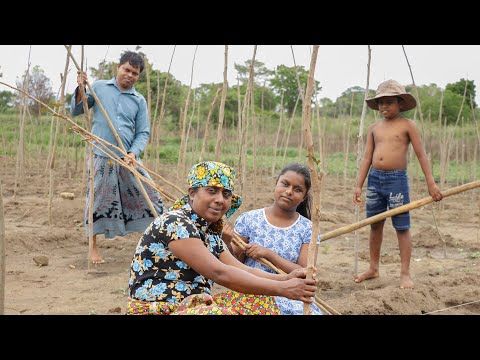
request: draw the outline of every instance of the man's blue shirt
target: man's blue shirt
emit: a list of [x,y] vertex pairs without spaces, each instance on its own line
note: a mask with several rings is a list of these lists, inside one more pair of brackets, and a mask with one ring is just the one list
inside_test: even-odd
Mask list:
[[[97,80],[92,85],[94,91],[108,115],[124,146],[127,153],[132,152],[138,157],[145,147],[149,138],[150,132],[150,126],[147,111],[147,106],[145,98],[132,87],[124,92],[119,88],[115,77],[110,80]],[[91,132],[95,135],[117,146],[117,142],[99,106],[94,106],[93,125]],[[71,112],[74,117],[83,113],[83,103],[82,99],[76,106],[75,99],[78,87],[72,97],[71,104]],[[87,97],[88,108],[90,108],[95,104],[95,100],[88,88],[86,93]],[[94,152],[98,155],[103,156],[108,156],[95,146]],[[124,157],[119,151],[114,150],[120,157]]]

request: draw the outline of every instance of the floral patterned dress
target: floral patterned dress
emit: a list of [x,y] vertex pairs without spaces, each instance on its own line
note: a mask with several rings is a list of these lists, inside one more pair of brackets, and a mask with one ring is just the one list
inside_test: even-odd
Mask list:
[[[244,237],[249,239],[249,244],[258,244],[273,251],[285,259],[296,264],[300,253],[301,246],[310,242],[312,231],[312,224],[310,220],[299,214],[297,221],[288,227],[283,228],[277,227],[269,223],[266,217],[265,208],[253,210],[242,214],[236,219],[234,227],[235,232]],[[303,302],[282,297],[277,296],[275,298],[282,315],[303,315]],[[247,256],[244,263],[248,266],[261,269],[268,272],[274,273],[276,271]],[[322,315],[321,311],[315,304],[311,304],[311,315]]]
[[129,284],[129,301],[126,314],[279,314],[278,308],[273,297],[241,294],[233,291],[229,291],[211,296],[211,290],[213,282],[195,271],[174,255],[169,246],[170,241],[180,241],[186,238],[199,238],[217,259],[223,251],[227,250],[226,246],[221,237],[221,231],[217,231],[194,212],[190,205],[186,203],[179,209],[169,211],[155,219],[146,230],[137,245],[131,265]]

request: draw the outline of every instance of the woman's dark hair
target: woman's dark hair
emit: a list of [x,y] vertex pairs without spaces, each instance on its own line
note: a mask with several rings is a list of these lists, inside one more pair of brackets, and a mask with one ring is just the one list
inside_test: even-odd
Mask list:
[[307,166],[297,163],[290,163],[284,167],[276,179],[276,182],[278,182],[279,178],[287,172],[290,171],[296,172],[304,177],[307,195],[304,201],[298,205],[296,211],[305,217],[311,220],[311,194],[310,196],[311,181],[310,172]]
[[140,73],[143,71],[144,67],[144,62],[143,57],[139,54],[135,52],[131,51],[124,51],[121,55],[119,62],[120,65],[124,64],[128,62],[131,65],[135,67],[139,67]]

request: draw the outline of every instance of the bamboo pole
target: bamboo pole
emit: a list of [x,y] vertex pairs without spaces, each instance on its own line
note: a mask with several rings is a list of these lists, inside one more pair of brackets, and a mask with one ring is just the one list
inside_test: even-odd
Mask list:
[[476,178],[477,160],[477,155],[478,149],[480,146],[480,134],[479,127],[477,123],[477,120],[475,116],[475,110],[472,97],[470,93],[470,102],[472,114],[473,119],[474,123],[476,138],[474,151],[473,160],[472,178],[474,179]]
[[[319,45],[314,45],[312,53],[306,91],[305,100],[303,104],[303,126],[308,154],[308,166],[311,174],[312,205],[312,237],[308,249],[307,274],[306,278],[309,279],[313,278],[313,275],[317,250],[317,241],[320,231],[320,197],[322,172],[318,173],[316,169],[318,163],[314,155],[314,146],[310,123],[311,121],[311,99],[314,88],[314,75]],[[304,305],[304,314],[306,315],[310,314],[310,304],[306,303]]]
[[48,153],[46,166],[45,171],[47,171],[49,167],[51,154],[53,146],[53,133],[54,135],[53,126],[54,124],[57,119],[56,120],[52,114],[50,122],[50,134],[48,148]]
[[[326,233],[321,236],[321,242],[328,240],[353,231],[365,226],[381,221],[389,217],[415,209],[433,202],[433,198],[430,196],[424,198],[384,212],[377,215],[349,225],[340,228]],[[455,187],[442,192],[443,198],[444,198],[479,187],[480,187],[480,179],[472,182]]]
[[[356,168],[357,178],[363,151],[364,153],[363,131],[365,118],[367,109],[367,105],[365,100],[368,98],[369,86],[370,73],[371,65],[371,49],[369,44],[368,47],[367,75],[366,85],[363,104],[359,127],[359,131],[357,141],[357,149]],[[354,250],[354,275],[356,276],[358,272],[358,268],[359,234],[355,231]],[[355,205],[355,222],[359,222],[359,216],[360,210],[359,205]]]
[[[305,91],[302,85],[301,84],[299,77],[298,70],[295,58],[293,47],[293,45],[290,45],[294,66],[295,73],[298,89],[298,91],[301,97],[302,103],[302,118],[303,116],[303,111],[304,107],[303,107],[305,100]],[[298,149],[297,160],[298,161],[300,161],[301,157],[301,153],[303,148],[303,142],[304,138],[303,136],[303,132],[301,132],[300,135],[300,141]]]
[[[160,97],[160,70],[156,70],[157,87],[156,98],[154,114],[152,118],[151,119],[151,141],[152,145],[149,150],[150,154],[150,157],[154,156],[154,160],[155,162],[156,152],[156,145],[157,133],[156,135],[157,127],[157,114],[159,105]],[[156,166],[155,169],[157,170]]]
[[[202,146],[199,158],[198,162],[199,161],[200,163],[203,159],[204,154],[206,149],[206,145],[208,141],[210,119],[212,114],[219,95],[222,88],[221,89],[220,87],[216,89],[216,92],[213,100],[211,104],[207,118],[205,125],[205,129],[203,139]],[[195,109],[193,109],[192,115],[193,113]]]
[[[89,197],[88,220],[88,241],[87,270],[91,270],[92,263],[93,237],[93,217],[94,195],[94,148],[92,144],[86,148],[88,149],[88,157],[91,161],[88,161],[89,169],[88,173],[89,185]],[[82,98],[84,114],[86,119],[86,124],[88,128],[91,128],[91,123],[89,115],[86,93],[83,87],[79,87],[78,89]],[[83,75],[84,49],[84,44],[81,47],[81,64],[80,71]]]
[[345,193],[346,191],[346,186],[348,171],[349,150],[350,136],[351,127],[353,120],[353,110],[354,96],[355,92],[352,91],[352,96],[350,110],[350,115],[349,117],[348,124],[346,124],[347,130],[346,136],[344,139],[344,159],[343,180],[343,187]]
[[271,174],[272,178],[275,174],[276,161],[277,153],[277,149],[280,131],[282,127],[282,123],[284,111],[283,106],[284,92],[283,90],[281,94],[280,109],[280,117],[276,135],[273,150],[273,158],[271,172]]
[[[153,134],[155,126],[151,116],[152,100],[151,81],[150,77],[151,67],[147,57],[145,55],[143,56],[145,67],[144,69],[146,77],[147,99],[146,98],[147,106],[147,117],[150,121],[151,125],[150,128],[150,136],[147,143],[151,144],[154,136]],[[144,151],[144,161],[146,162],[150,160],[151,156],[151,151]]]
[[414,79],[413,74],[407,55],[405,50],[404,45],[402,45],[402,49],[404,53],[410,73],[412,81],[413,84],[416,92],[416,96],[418,105],[418,111],[420,116],[422,129],[422,140],[424,140],[425,135],[424,122],[419,93]]
[[159,141],[160,127],[165,114],[165,102],[168,79],[170,75],[170,71],[174,56],[176,48],[176,45],[175,45],[171,56],[169,65],[164,85],[162,98],[162,102],[160,110],[160,115],[158,121],[155,140],[154,142],[155,146],[155,169],[157,172],[159,163],[158,164],[159,158],[160,145]]
[[2,191],[2,184],[0,179],[0,315],[4,315],[5,290],[5,276],[6,262],[5,258],[6,250],[5,252],[6,247],[5,230],[4,213]]
[[[55,160],[56,148],[58,142],[58,138],[59,124],[57,119],[56,126],[55,142],[52,150],[51,161],[49,168],[49,186],[48,207],[48,211],[49,227],[53,226],[53,215],[52,211],[53,203],[54,181]],[[63,74],[62,79],[60,94],[60,103],[59,112],[61,115],[65,115],[65,92],[66,80],[68,71],[69,63],[69,56],[67,55]],[[67,163],[67,169],[68,167],[68,161]]]
[[[464,105],[466,99],[466,95],[468,82],[466,80],[465,84],[464,93],[462,99],[462,101],[457,117],[454,127],[450,130],[451,131],[446,133],[446,142],[443,143],[446,144],[446,162],[445,167],[447,167],[449,162],[450,154],[453,140],[455,135],[455,131],[457,127],[460,120]],[[458,170],[458,157],[456,157],[456,164]],[[456,175],[456,184],[458,184],[457,177]],[[459,149],[456,147],[456,153]],[[459,144],[456,141],[456,146]],[[446,177],[446,170],[445,172],[445,179]],[[444,126],[447,126],[446,122]]]
[[[93,88],[87,79],[86,83],[99,108],[102,112],[116,140],[119,147],[126,153],[126,150],[119,136],[112,123],[110,118],[107,113],[97,96]],[[134,176],[137,181],[139,187],[151,211],[155,218],[159,216],[149,197],[145,190],[145,189],[137,174],[134,173]],[[80,68],[73,55],[69,47],[65,46],[67,50],[69,55],[76,67],[79,72]]]
[[238,164],[234,164],[239,168],[237,169],[241,169],[241,160],[242,154],[241,156],[243,138],[242,137],[242,104],[239,79],[237,76],[237,107],[238,117],[237,121],[238,139],[240,139],[238,146],[239,161]]
[[[15,201],[17,192],[17,188],[22,182],[25,177],[25,172],[24,168],[25,164],[25,157],[24,153],[25,149],[25,117],[27,109],[27,98],[23,95],[23,102],[22,106],[21,115],[19,135],[19,140],[17,149],[16,160],[15,176],[14,181],[14,189],[13,198]],[[29,50],[27,70],[24,80],[23,85],[23,90],[26,92],[29,86],[30,64],[31,46],[30,44]]]
[[223,134],[224,112],[226,99],[228,87],[227,75],[228,63],[228,45],[225,45],[224,66],[224,71],[223,73],[224,77],[222,91],[220,106],[219,111],[218,127],[217,132],[217,141],[215,147],[215,161],[218,162],[220,158],[221,147],[223,140]]
[[[240,180],[241,178],[239,191],[242,196],[245,189],[246,191],[246,176],[247,152],[246,148],[247,134],[247,127],[248,123],[247,118],[247,111],[250,100],[250,92],[253,87],[254,66],[257,48],[257,45],[254,46],[252,60],[250,64],[249,77],[246,92],[244,98],[241,114],[239,112],[241,127],[240,141],[239,162],[239,169],[241,173]],[[239,107],[240,110],[240,104]]]
[[[196,104],[197,100],[195,94],[195,89],[194,92],[194,98],[192,106],[192,111],[190,116],[186,133],[186,139],[185,139],[187,146],[189,143],[190,134],[192,127],[193,119],[195,114],[196,108]],[[192,164],[195,163],[194,156],[194,154],[196,154],[193,149],[194,145],[191,141],[190,143],[190,147],[186,149],[189,154],[190,154],[190,158],[188,163]]]
[[320,163],[325,170],[327,166],[325,162],[326,155],[325,157],[325,149],[324,145],[325,141],[322,140],[323,134],[322,130],[322,126],[320,114],[319,107],[318,99],[316,99],[315,104],[315,113],[317,122],[318,132],[319,152],[319,157]]
[[300,99],[300,93],[297,97],[292,114],[291,118],[290,119],[289,126],[287,132],[285,136],[285,143],[283,146],[284,141],[282,139],[282,146],[284,149],[282,162],[285,163],[286,155],[288,149],[288,145],[291,131],[292,127],[295,117],[296,110]]
[[256,122],[255,105],[254,88],[252,83],[252,88],[250,93],[251,97],[250,103],[251,105],[250,109],[252,125],[253,155],[253,207],[256,208],[257,206],[257,150],[256,146],[257,138],[257,127]]
[[186,123],[188,111],[189,102],[193,79],[195,59],[197,50],[198,48],[198,44],[195,49],[192,62],[192,66],[189,87],[182,116],[180,118],[180,132],[181,140],[180,144],[178,161],[177,166],[177,178],[183,177],[185,170],[185,157],[186,145],[185,141]]

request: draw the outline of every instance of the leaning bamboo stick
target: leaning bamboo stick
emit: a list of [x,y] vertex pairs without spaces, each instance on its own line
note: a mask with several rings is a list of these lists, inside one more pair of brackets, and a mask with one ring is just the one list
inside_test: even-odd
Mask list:
[[[328,240],[353,231],[365,226],[378,222],[392,216],[409,211],[428,204],[434,201],[432,197],[428,197],[421,199],[399,207],[384,212],[372,217],[363,220],[326,233],[321,236],[321,242]],[[452,188],[442,192],[443,198],[444,198],[469,190],[480,187],[480,179],[472,182]]]
[[223,140],[223,134],[224,112],[226,99],[228,87],[227,75],[228,63],[228,45],[225,45],[224,64],[224,73],[223,71],[224,79],[222,89],[221,99],[219,111],[218,125],[217,134],[217,141],[215,147],[215,161],[220,161],[220,155],[221,147]]
[[[308,152],[308,165],[311,177],[312,203],[312,237],[308,248],[307,271],[306,279],[313,278],[317,249],[317,241],[320,231],[320,200],[322,172],[318,173],[317,170],[318,161],[315,159],[313,139],[311,129],[311,99],[314,87],[314,76],[319,45],[314,45],[312,53],[306,91],[305,100],[303,104],[303,128],[306,141],[305,145]],[[304,315],[310,314],[310,304],[304,302]]]
[[[239,104],[240,127],[241,131],[240,136],[239,165],[238,166],[240,173],[240,181],[239,192],[241,196],[245,190],[246,193],[246,180],[247,158],[247,146],[248,124],[247,113],[248,115],[248,108],[250,100],[250,93],[253,89],[254,69],[255,59],[256,57],[257,45],[254,45],[254,48],[249,70],[249,77],[241,111],[240,114],[240,106]],[[239,101],[240,105],[240,94],[238,91]]]
[[194,52],[192,63],[192,67],[191,71],[190,82],[188,90],[184,108],[183,113],[181,112],[179,127],[181,139],[177,167],[177,178],[183,177],[185,170],[185,162],[186,144],[185,140],[186,128],[186,124],[188,111],[190,96],[192,88],[194,69],[196,53],[199,45],[197,45]]
[[[49,227],[53,226],[53,199],[54,183],[55,173],[54,175],[55,168],[54,166],[55,164],[56,146],[58,142],[59,123],[60,122],[56,121],[56,126],[55,138],[56,142],[52,150],[51,158],[51,162],[49,168],[49,184],[48,207],[48,211]],[[68,71],[69,63],[69,58],[67,54],[63,76],[61,73],[62,79],[60,94],[60,106],[58,110],[60,114],[65,115],[65,92],[66,80]],[[68,167],[68,160],[67,162],[67,169]],[[64,139],[67,140],[67,137]]]
[[101,151],[108,157],[118,163],[118,164],[127,168],[135,175],[138,180],[136,181],[142,181],[148,184],[154,189],[160,193],[167,199],[171,201],[175,201],[175,198],[169,195],[163,189],[158,187],[153,181],[145,177],[138,172],[134,166],[128,165],[117,155],[112,151],[102,144],[105,149],[101,149],[100,147],[93,143],[91,139],[80,134],[85,141],[92,145],[96,147]]
[[[94,147],[92,144],[88,147],[86,147],[90,161],[88,161],[89,171],[88,170],[89,191],[90,189],[89,196],[88,219],[88,262],[87,268],[90,272],[92,266],[93,234],[93,211],[95,195],[94,194]],[[88,108],[87,99],[84,87],[79,87],[78,90],[81,96],[83,104],[83,108],[87,126],[91,128]],[[84,44],[81,47],[81,64],[80,71],[83,75],[84,49]],[[67,58],[68,61],[68,55]]]
[[[25,163],[25,116],[28,108],[27,103],[27,99],[23,95],[22,100],[21,116],[20,123],[19,136],[19,140],[17,149],[16,166],[15,170],[14,187],[13,199],[16,199],[17,190],[17,186],[23,183],[23,179],[25,178],[25,169],[24,171]],[[28,64],[26,73],[24,79],[23,84],[23,88],[25,91],[29,89],[30,69],[31,61],[30,63],[31,48],[30,44],[28,59]]]
[[[172,54],[169,65],[164,84],[162,99],[162,102],[160,110],[160,114],[158,120],[157,129],[155,135],[154,141],[155,153],[155,170],[159,169],[158,168],[160,155],[160,145],[159,141],[160,127],[165,114],[165,102],[166,94],[168,79],[170,75],[170,71],[176,47],[175,44]],[[157,75],[160,76],[160,71]]]
[[5,231],[4,214],[2,192],[2,185],[0,180],[0,315],[4,314],[5,287],[5,242],[6,244],[5,235]]
[[[257,260],[264,265],[272,269],[278,273],[281,274],[286,274],[284,271],[278,268],[272,263],[268,260],[262,257],[261,257],[257,259]],[[242,239],[235,232],[233,235],[232,241],[239,247],[244,251],[246,250],[246,245]]]
[[[209,132],[209,125],[211,117],[212,114],[219,95],[222,88],[218,87],[215,94],[214,98],[211,104],[207,118],[205,125],[205,129],[203,139],[202,146],[198,162],[202,162],[204,154],[205,153],[208,140]],[[193,114],[195,109],[193,107],[192,116]]]
[[[371,63],[371,49],[369,44],[368,46],[367,76],[367,77],[361,116],[360,118],[359,131],[357,139],[356,167],[356,172],[357,176],[359,171],[361,158],[364,151],[363,134],[364,123],[367,109],[367,105],[365,100],[368,98]],[[357,275],[358,271],[358,258],[359,238],[359,234],[355,231],[354,250],[354,274]],[[358,222],[359,218],[360,210],[358,204],[355,207],[355,221]]]
[[[84,140],[89,141],[90,139],[96,141],[96,144],[91,143],[101,150],[101,151],[121,165],[129,169],[134,175],[138,177],[137,181],[142,180],[166,197],[170,200],[175,199],[167,194],[164,190],[160,188],[152,181],[144,177],[136,171],[134,167],[126,164],[119,156],[106,147],[111,147],[125,155],[126,155],[126,152],[118,147],[94,135],[77,124],[71,119],[65,115],[60,114],[44,103],[20,89],[6,83],[0,81],[1,84],[23,93],[33,100],[38,102],[55,116],[63,119],[69,122],[72,126],[72,131],[76,132],[82,136]],[[141,167],[148,171],[150,171],[147,168],[139,163],[135,164]],[[99,148],[103,146],[107,151]]]
[[284,110],[283,107],[284,92],[283,90],[281,94],[280,107],[280,117],[273,149],[273,158],[271,172],[271,176],[274,177],[275,173],[276,158],[277,154],[277,149],[280,131],[282,128],[282,123]]

